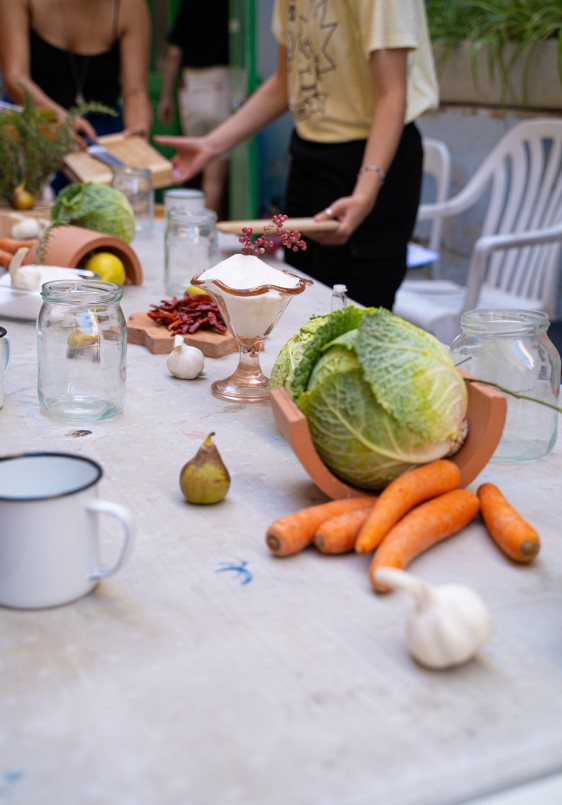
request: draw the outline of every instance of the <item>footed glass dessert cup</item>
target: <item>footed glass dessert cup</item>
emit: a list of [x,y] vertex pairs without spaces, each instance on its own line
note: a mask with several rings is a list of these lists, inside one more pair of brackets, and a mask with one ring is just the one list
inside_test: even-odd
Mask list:
[[[312,281],[287,271],[279,271],[279,284],[269,283],[247,288],[230,288],[226,279],[206,278],[204,272],[193,277],[192,284],[206,291],[216,302],[226,323],[239,345],[239,362],[235,371],[225,379],[212,383],[211,390],[216,397],[232,401],[253,402],[270,401],[269,380],[260,367],[259,353],[264,340],[271,332],[289,303],[295,296],[303,292]],[[290,279],[291,285],[286,284]]]

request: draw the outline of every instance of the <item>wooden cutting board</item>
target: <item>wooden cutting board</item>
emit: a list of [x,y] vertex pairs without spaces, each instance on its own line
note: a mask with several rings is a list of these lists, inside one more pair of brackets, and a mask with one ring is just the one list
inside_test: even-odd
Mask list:
[[[338,228],[339,224],[338,220],[315,221],[314,218],[288,218],[282,227],[282,231],[290,231],[297,230],[303,233],[327,231],[332,231]],[[225,233],[236,234],[242,234],[242,228],[252,227],[253,234],[259,235],[263,233],[263,227],[270,222],[266,219],[257,219],[255,220],[221,221],[216,224],[217,230]]]
[[[128,343],[141,345],[146,347],[152,354],[166,354],[172,352],[174,337],[164,326],[158,324],[148,316],[146,312],[132,313],[127,323],[127,337]],[[201,330],[193,334],[184,336],[184,343],[199,348],[206,357],[218,358],[229,354],[238,351],[239,347],[235,339],[230,333],[222,334],[209,330]]]
[[[99,144],[105,146],[112,154],[120,159],[128,166],[138,168],[149,168],[152,174],[153,185],[156,189],[171,185],[172,167],[171,162],[164,157],[143,138],[136,136],[125,137],[121,134],[104,135],[98,138]],[[112,169],[90,155],[85,151],[80,150],[67,154],[63,159],[63,169],[65,173],[73,182],[92,182],[104,184],[110,184],[112,180]]]

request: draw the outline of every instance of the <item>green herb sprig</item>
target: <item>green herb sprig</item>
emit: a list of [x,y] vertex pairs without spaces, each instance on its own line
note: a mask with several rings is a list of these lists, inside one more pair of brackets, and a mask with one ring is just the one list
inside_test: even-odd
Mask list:
[[58,124],[53,111],[40,109],[34,103],[28,90],[22,88],[24,98],[21,111],[0,113],[0,163],[2,167],[0,174],[0,198],[10,203],[14,189],[20,185],[33,195],[36,195],[54,172],[59,169],[63,157],[76,148],[75,144],[73,126],[76,119],[90,113],[102,113],[115,116],[117,112],[102,104],[91,102],[85,103],[71,109],[64,120]]

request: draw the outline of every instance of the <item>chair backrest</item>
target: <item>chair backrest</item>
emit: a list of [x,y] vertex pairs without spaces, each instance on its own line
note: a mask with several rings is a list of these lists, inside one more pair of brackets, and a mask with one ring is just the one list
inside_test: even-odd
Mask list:
[[[490,188],[489,202],[482,229],[482,235],[511,234],[543,229],[562,222],[562,118],[525,120],[511,129],[488,155],[463,192],[470,195]],[[559,243],[542,243],[529,247],[494,252],[489,260],[485,284],[524,297],[536,299],[545,310],[552,314],[559,272],[560,247]],[[465,307],[471,307],[474,301],[468,298]]]
[[[424,154],[423,161],[423,173],[432,177],[435,185],[435,196],[433,201],[438,202],[445,201],[449,192],[451,169],[451,156],[448,146],[440,140],[424,137],[422,141]],[[440,250],[443,222],[443,218],[434,218],[431,223],[428,245],[429,249],[436,252]]]

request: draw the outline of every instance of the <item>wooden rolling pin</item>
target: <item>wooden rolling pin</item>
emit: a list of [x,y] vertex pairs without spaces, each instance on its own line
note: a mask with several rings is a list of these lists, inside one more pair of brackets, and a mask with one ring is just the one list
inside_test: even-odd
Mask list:
[[[303,233],[310,233],[324,231],[332,231],[338,228],[338,220],[315,221],[313,218],[288,218],[283,227],[282,231],[290,231],[297,230]],[[263,228],[269,223],[269,219],[260,219],[256,220],[221,221],[216,224],[217,230],[225,233],[242,235],[242,228],[252,227],[253,234],[260,236],[263,232]]]

